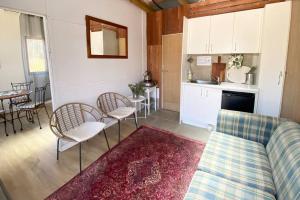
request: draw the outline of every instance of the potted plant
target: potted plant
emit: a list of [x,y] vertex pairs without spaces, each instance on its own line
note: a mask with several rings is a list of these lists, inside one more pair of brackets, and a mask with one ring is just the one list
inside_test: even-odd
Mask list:
[[133,94],[133,98],[135,99],[139,98],[139,96],[144,94],[145,92],[145,90],[143,82],[138,82],[140,83],[130,84],[128,85],[131,90],[132,94]]

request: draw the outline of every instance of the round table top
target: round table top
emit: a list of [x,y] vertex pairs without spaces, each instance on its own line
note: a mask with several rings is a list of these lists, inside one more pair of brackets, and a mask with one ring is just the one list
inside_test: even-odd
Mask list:
[[128,98],[132,103],[141,102],[145,100],[146,98],[144,96],[140,96],[136,99],[132,97],[134,96],[129,96]]

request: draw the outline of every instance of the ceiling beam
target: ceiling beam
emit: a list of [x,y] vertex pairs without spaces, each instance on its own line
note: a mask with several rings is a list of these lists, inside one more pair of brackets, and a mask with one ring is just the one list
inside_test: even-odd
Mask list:
[[132,3],[143,10],[148,13],[154,12],[155,10],[150,6],[143,1],[141,0],[130,0],[131,4]]
[[182,5],[188,4],[189,3],[188,0],[178,0],[176,1]]

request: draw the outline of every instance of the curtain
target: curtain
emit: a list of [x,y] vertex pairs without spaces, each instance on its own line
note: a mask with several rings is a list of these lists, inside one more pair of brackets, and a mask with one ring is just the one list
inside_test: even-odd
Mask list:
[[[43,18],[41,17],[25,14],[20,14],[20,27],[21,33],[23,62],[25,77],[26,81],[33,81],[33,87],[40,87],[46,85],[49,81],[49,75],[46,57],[45,36],[44,29]],[[46,69],[40,71],[36,71],[32,72],[29,65],[32,64],[32,56],[34,53],[43,58],[42,62]],[[47,88],[46,95],[46,100],[50,100],[51,96],[50,88]]]

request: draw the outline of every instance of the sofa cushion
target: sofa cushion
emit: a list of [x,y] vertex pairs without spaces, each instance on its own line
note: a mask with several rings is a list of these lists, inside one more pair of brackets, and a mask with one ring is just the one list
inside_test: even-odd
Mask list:
[[277,196],[279,200],[291,200],[300,199],[300,125],[296,123],[292,122],[285,122],[280,125],[273,134],[266,148],[269,158],[271,167],[273,171],[273,177],[275,185],[277,192]]
[[223,199],[238,200],[275,200],[275,197],[270,193],[241,184],[213,175],[201,171],[197,171],[194,175],[188,190],[185,196],[184,200],[206,200],[204,199],[210,200],[214,199],[215,200]]
[[235,136],[267,145],[268,142],[272,134],[280,123],[287,120],[274,117],[259,115],[251,113],[240,112],[236,111],[224,110],[220,110],[218,114],[217,126],[216,131],[220,132]]
[[210,173],[247,186],[265,191],[275,195],[275,188],[272,177],[272,173],[268,158],[265,149],[263,145],[259,143],[228,135],[223,133],[213,132],[210,137],[205,149],[202,155],[201,160],[199,164],[199,169],[208,173]]

